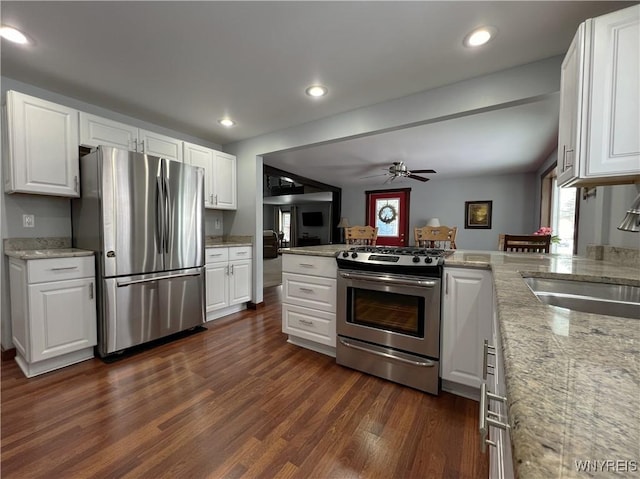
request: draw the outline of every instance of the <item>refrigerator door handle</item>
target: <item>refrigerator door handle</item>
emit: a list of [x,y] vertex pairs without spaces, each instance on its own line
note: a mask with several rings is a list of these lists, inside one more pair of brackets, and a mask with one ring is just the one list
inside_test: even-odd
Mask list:
[[117,282],[117,287],[124,287],[136,284],[155,282],[162,280],[173,279],[184,277],[196,276],[201,276],[200,272],[195,273],[188,273],[158,276],[157,277],[134,280],[122,282]]
[[165,200],[165,215],[164,222],[165,220],[164,236],[165,240],[164,241],[165,253],[169,253],[170,246],[169,243],[173,233],[170,218],[171,213],[170,209],[171,205],[171,194],[168,181],[165,175],[163,178],[165,195],[164,202]]
[[163,179],[157,176],[156,193],[156,241],[158,250],[164,251],[164,244],[165,238],[164,234],[165,224],[165,207],[166,203],[164,198],[163,189]]

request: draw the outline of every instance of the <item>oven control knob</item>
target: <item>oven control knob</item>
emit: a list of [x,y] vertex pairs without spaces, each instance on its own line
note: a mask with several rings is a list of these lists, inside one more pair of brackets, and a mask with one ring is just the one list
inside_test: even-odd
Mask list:
[[358,254],[355,252],[354,251],[351,255],[352,258],[354,259],[358,257]]
[[425,259],[425,263],[431,263],[433,262],[433,258],[428,256]]
[[417,256],[413,256],[412,260],[415,264],[416,263],[420,262],[420,258]]
[[342,253],[342,256],[345,258],[347,258],[349,255],[350,254],[346,251]]

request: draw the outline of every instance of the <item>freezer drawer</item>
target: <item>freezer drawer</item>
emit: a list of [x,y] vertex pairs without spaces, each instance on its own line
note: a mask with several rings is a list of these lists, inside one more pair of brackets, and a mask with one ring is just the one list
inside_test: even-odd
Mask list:
[[169,272],[114,278],[107,278],[103,280],[104,299],[99,329],[99,354],[103,356],[197,326],[204,322],[204,267]]

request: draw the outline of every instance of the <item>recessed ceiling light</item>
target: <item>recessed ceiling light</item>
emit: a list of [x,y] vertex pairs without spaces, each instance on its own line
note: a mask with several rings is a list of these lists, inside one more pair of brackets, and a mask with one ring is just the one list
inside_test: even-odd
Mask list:
[[480,46],[485,44],[491,40],[496,35],[497,31],[494,27],[482,27],[476,29],[468,34],[463,41],[463,44],[468,47],[475,47]]
[[228,128],[233,126],[237,123],[236,122],[229,118],[223,118],[219,120],[218,119],[218,123],[223,126]]
[[305,91],[305,92],[308,96],[315,97],[321,97],[325,96],[328,92],[328,91],[327,87],[320,85],[310,85]]
[[28,38],[23,33],[18,30],[14,28],[9,26],[4,25],[0,27],[0,36],[12,42],[20,44],[26,44],[30,43]]

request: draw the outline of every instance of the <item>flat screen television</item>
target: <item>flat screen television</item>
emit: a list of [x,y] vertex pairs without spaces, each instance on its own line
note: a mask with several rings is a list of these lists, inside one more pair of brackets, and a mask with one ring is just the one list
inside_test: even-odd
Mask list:
[[323,226],[323,217],[322,212],[302,212],[302,222],[303,226]]

